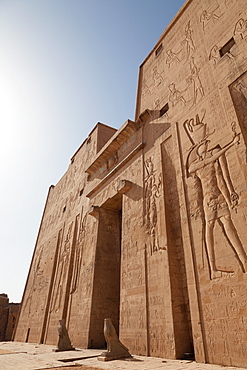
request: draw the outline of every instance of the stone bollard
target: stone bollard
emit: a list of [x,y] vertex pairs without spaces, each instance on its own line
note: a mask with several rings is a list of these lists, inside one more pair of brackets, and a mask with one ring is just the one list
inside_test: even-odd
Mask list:
[[130,354],[128,349],[121,343],[117,335],[114,327],[112,323],[110,318],[106,318],[105,320],[104,318],[104,334],[107,345],[107,351],[103,352],[102,353],[98,358],[99,361],[105,361],[114,360],[122,358],[131,357],[131,354]]

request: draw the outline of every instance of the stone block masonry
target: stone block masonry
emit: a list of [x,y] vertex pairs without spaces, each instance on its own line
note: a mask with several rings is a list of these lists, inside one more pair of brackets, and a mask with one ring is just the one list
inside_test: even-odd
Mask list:
[[64,320],[73,346],[84,348],[103,348],[105,344],[103,328],[105,318],[110,318],[122,343],[132,354],[179,359],[195,356],[196,361],[231,366],[247,367],[247,339],[246,335],[247,313],[247,227],[246,149],[247,73],[247,9],[245,0],[187,0],[177,15],[163,33],[154,48],[140,66],[135,121],[127,120],[118,131],[99,122],[73,156],[68,170],[56,185],[50,187],[23,297],[22,306],[15,336],[18,341],[56,344],[58,321]]
[[9,299],[7,294],[3,293],[1,294],[0,295],[0,341],[10,341],[12,338],[16,323],[20,307],[20,303],[9,303]]

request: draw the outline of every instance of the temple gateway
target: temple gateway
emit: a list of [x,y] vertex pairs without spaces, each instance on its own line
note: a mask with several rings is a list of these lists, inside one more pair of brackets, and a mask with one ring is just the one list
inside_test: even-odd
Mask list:
[[19,341],[52,344],[56,345],[59,320],[64,320],[73,346],[83,348],[103,348],[105,344],[103,332],[104,318],[110,318],[122,343],[134,354],[179,359],[193,353],[196,361],[232,366],[247,367],[247,183],[247,13],[246,0],[187,0],[176,16],[162,34],[154,48],[140,66],[137,93],[135,119],[126,121],[118,130],[101,123],[97,124],[72,157],[67,171],[55,186],[50,186],[26,284],[14,340]]

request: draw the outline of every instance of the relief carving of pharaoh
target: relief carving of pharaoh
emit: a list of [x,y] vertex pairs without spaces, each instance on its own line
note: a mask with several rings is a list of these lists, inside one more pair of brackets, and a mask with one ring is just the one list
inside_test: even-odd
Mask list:
[[204,216],[204,223],[205,229],[203,237],[208,259],[211,280],[212,279],[221,277],[223,272],[218,269],[215,257],[215,227],[217,222],[220,225],[226,238],[230,244],[236,255],[243,272],[247,272],[247,256],[232,220],[231,211],[238,205],[239,199],[238,195],[235,191],[232,183],[226,158],[225,153],[240,142],[240,135],[233,130],[233,139],[222,148],[219,144],[210,148],[209,136],[213,133],[207,133],[207,124],[203,122],[206,110],[200,119],[198,113],[195,118],[187,119],[184,123],[184,129],[190,140],[192,145],[188,154],[186,164],[187,177],[194,176],[200,181],[202,192],[202,205]]
[[158,236],[157,223],[158,217],[157,204],[157,200],[160,196],[161,178],[161,174],[158,178],[158,181],[156,181],[154,166],[150,157],[145,162],[146,175],[145,184],[145,207],[146,225],[149,232],[151,236],[151,254],[160,250],[163,249],[159,244]]

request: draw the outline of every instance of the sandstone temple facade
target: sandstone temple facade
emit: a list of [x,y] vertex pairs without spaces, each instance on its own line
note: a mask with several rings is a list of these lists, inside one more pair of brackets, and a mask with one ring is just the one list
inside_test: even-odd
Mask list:
[[16,323],[16,319],[17,319],[20,307],[20,304],[18,303],[9,302],[8,294],[2,293],[0,295],[0,341],[9,341],[13,338],[12,337]]
[[118,131],[99,122],[73,156],[67,171],[56,185],[50,187],[24,292],[21,310],[14,340],[52,344],[57,344],[57,329],[60,318],[65,320],[73,346],[84,348],[100,348],[104,347],[103,324],[105,318],[111,318],[122,342],[128,347],[131,353],[177,359],[183,358],[189,353],[194,353],[196,361],[235,366],[247,366],[247,165],[247,0],[188,0],[161,36],[154,48],[140,66],[135,121],[127,120]]

